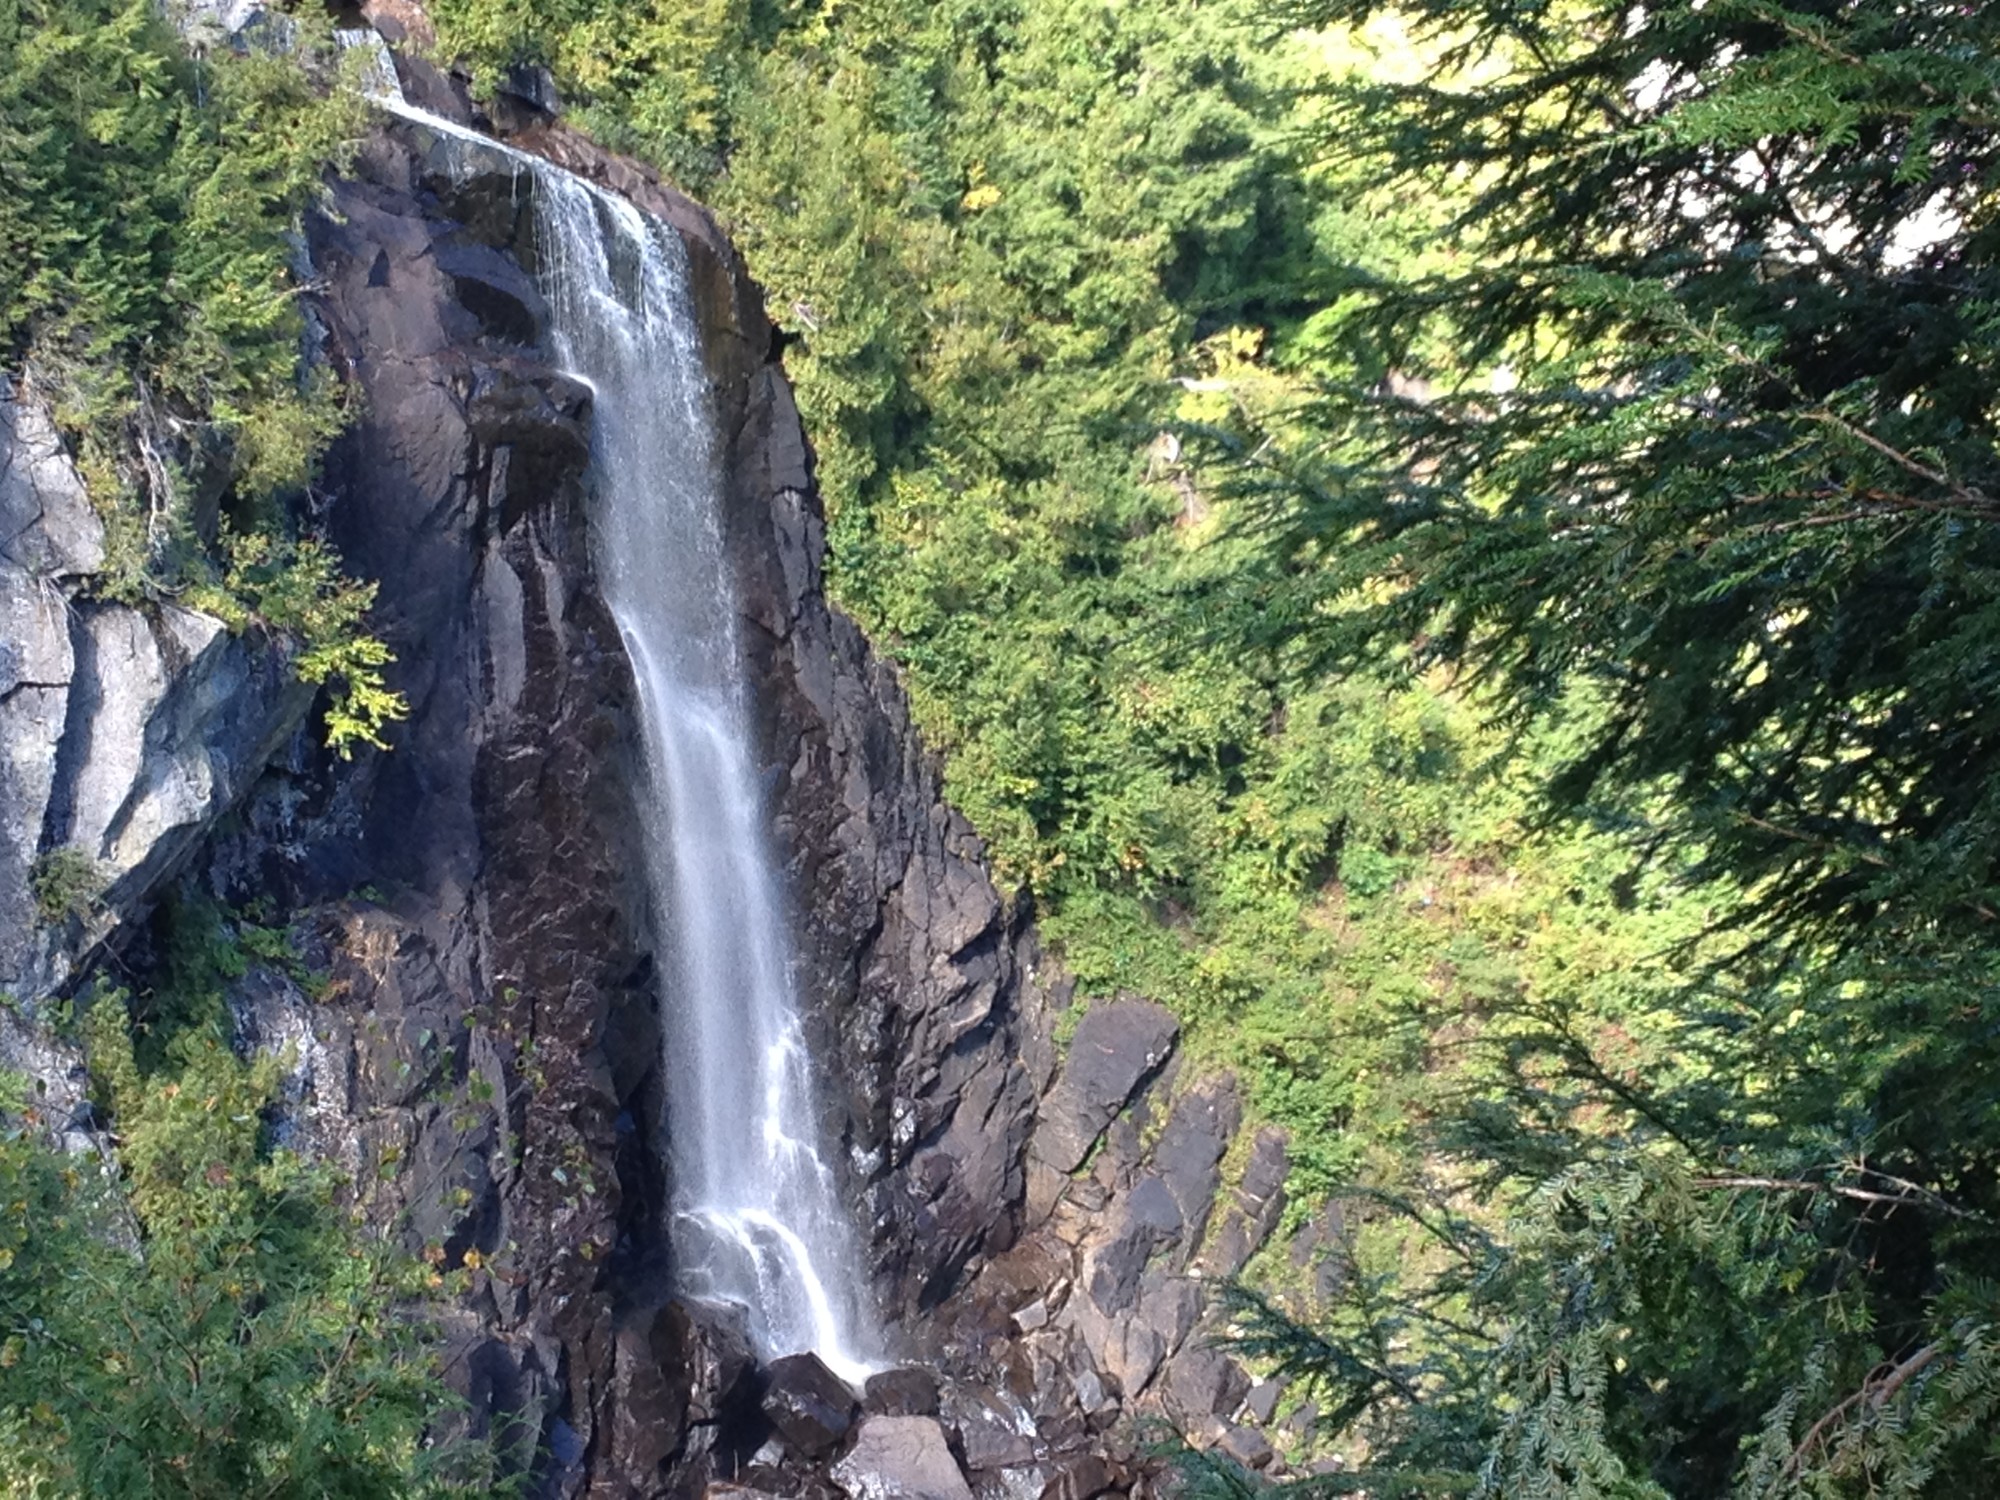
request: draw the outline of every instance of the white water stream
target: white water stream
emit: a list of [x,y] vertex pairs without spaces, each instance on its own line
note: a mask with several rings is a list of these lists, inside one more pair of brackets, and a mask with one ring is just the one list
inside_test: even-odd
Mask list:
[[787,928],[752,759],[732,571],[723,549],[714,414],[680,237],[617,195],[382,93],[381,104],[451,139],[468,157],[502,155],[533,186],[541,290],[550,303],[556,353],[567,372],[589,384],[593,397],[593,560],[628,653],[640,697],[648,785],[639,789],[653,901],[664,948],[661,963],[676,1264],[687,1295],[743,1304],[757,1348],[767,1357],[810,1349],[851,1383],[864,1379],[877,1352],[854,1231],[819,1145],[810,1069],[796,1003]]

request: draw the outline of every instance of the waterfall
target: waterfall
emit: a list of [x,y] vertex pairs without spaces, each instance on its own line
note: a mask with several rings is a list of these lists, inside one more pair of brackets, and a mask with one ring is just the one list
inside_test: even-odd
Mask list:
[[641,708],[647,784],[639,789],[651,890],[660,936],[675,1258],[686,1295],[743,1304],[762,1355],[810,1350],[857,1385],[876,1354],[856,1238],[820,1144],[783,905],[752,756],[732,569],[723,550],[716,429],[681,239],[618,195],[382,94],[382,105],[452,139],[457,151],[504,154],[515,173],[533,178],[540,286],[552,310],[553,341],[562,366],[593,389],[594,563],[631,663]]

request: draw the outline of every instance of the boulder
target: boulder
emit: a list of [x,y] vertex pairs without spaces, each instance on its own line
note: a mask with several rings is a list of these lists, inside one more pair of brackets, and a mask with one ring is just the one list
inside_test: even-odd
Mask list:
[[1312,1435],[1318,1421],[1319,1411],[1316,1403],[1307,1401],[1295,1408],[1281,1424],[1281,1430],[1291,1441],[1298,1442],[1306,1440]]
[[1034,1142],[1037,1154],[1059,1171],[1068,1172],[1080,1166],[1105,1129],[1172,1052],[1179,1026],[1166,1008],[1138,998],[1122,998],[1090,1007],[1076,1027],[1059,1080],[1043,1103]]
[[955,1389],[944,1411],[959,1439],[958,1449],[969,1471],[994,1471],[1032,1462],[1037,1455],[1038,1433],[1032,1415],[1002,1392],[972,1385]]
[[1163,1246],[1176,1242],[1185,1229],[1183,1215],[1169,1188],[1156,1176],[1141,1179],[1123,1201],[1122,1212],[1110,1237],[1087,1252],[1083,1269],[1090,1299],[1105,1315],[1127,1312],[1137,1298],[1141,1276],[1150,1257]]
[[1349,1223],[1350,1206],[1347,1200],[1334,1197],[1317,1217],[1308,1221],[1296,1231],[1288,1248],[1290,1263],[1294,1271],[1305,1273],[1314,1296],[1323,1304],[1330,1304],[1338,1298],[1345,1281],[1355,1226]]
[[1160,1331],[1130,1313],[1105,1314],[1088,1298],[1074,1302],[1071,1317],[1073,1329],[1092,1362],[1119,1396],[1128,1402],[1140,1395],[1150,1383],[1168,1352]]
[[688,1427],[688,1392],[667,1378],[668,1370],[683,1356],[687,1324],[664,1307],[648,1317],[630,1318],[619,1327],[614,1337],[613,1380],[616,1392],[612,1438],[620,1470],[631,1475],[661,1475],[667,1463],[680,1448]]
[[1182,1350],[1169,1365],[1163,1383],[1163,1397],[1170,1413],[1186,1428],[1197,1429],[1234,1416],[1250,1390],[1251,1382],[1238,1363],[1214,1348],[1198,1342]]
[[1199,1283],[1192,1278],[1155,1264],[1142,1277],[1134,1318],[1155,1331],[1161,1339],[1164,1350],[1170,1354],[1179,1349],[1186,1340],[1202,1310],[1204,1301]]
[[1120,1486],[1121,1474],[1102,1454],[1088,1453],[1073,1459],[1057,1471],[1042,1491],[1041,1500],[1092,1500]]
[[1257,1470],[1270,1468],[1277,1456],[1269,1440],[1252,1428],[1235,1426],[1228,1429],[1216,1445],[1218,1449],[1246,1468]]
[[850,1450],[830,1471],[833,1481],[853,1500],[972,1500],[972,1492],[951,1453],[944,1432],[936,1420],[929,1417],[870,1416],[862,1419]]
[[725,1421],[733,1406],[754,1392],[755,1361],[745,1311],[734,1304],[669,1303],[667,1313],[676,1323],[675,1357],[666,1365],[671,1379],[688,1394],[691,1421],[711,1424]]
[[939,1410],[939,1384],[935,1374],[922,1367],[900,1367],[878,1372],[868,1377],[863,1394],[863,1410],[872,1415],[897,1416],[935,1416]]
[[809,1352],[780,1357],[768,1366],[762,1404],[764,1414],[790,1449],[805,1458],[818,1459],[830,1454],[852,1427],[857,1405],[853,1391],[814,1354]]
[[1072,1390],[1079,1407],[1088,1417],[1117,1409],[1116,1398],[1107,1391],[1102,1378],[1096,1370],[1087,1367],[1076,1372],[1072,1378]]
[[1269,1380],[1254,1384],[1245,1400],[1244,1409],[1257,1424],[1269,1424],[1275,1413],[1283,1392],[1283,1385],[1279,1381]]

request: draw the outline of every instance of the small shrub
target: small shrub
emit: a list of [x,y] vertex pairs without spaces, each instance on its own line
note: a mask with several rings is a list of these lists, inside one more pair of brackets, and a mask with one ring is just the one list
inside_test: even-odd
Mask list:
[[29,877],[30,890],[43,920],[52,925],[87,916],[103,893],[108,883],[106,873],[96,860],[76,846],[63,846],[46,852],[36,860]]
[[239,533],[225,531],[219,540],[225,568],[219,582],[188,591],[187,601],[218,616],[237,632],[255,623],[293,638],[299,645],[291,669],[301,681],[330,688],[325,741],[342,759],[350,758],[357,743],[387,749],[382,731],[408,714],[405,698],[387,687],[382,669],[395,659],[385,644],[362,627],[375,596],[375,584],[355,581],[341,573],[337,554],[317,540],[282,541],[265,532]]

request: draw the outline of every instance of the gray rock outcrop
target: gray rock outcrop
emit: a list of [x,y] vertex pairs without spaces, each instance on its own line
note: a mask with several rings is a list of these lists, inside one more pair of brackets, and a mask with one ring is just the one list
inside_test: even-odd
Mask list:
[[0,379],[0,988],[25,1001],[44,993],[61,974],[32,886],[68,714],[69,689],[75,666],[70,617],[71,603],[81,583],[103,563],[103,531],[44,408],[17,396],[10,382]]
[[283,645],[256,634],[234,636],[216,618],[167,603],[138,606],[92,598],[91,584],[105,557],[103,528],[44,406],[0,380],[0,989],[31,1009],[65,982],[96,942],[145,911],[221,816],[238,804],[276,750],[299,725],[314,694],[288,671]]

